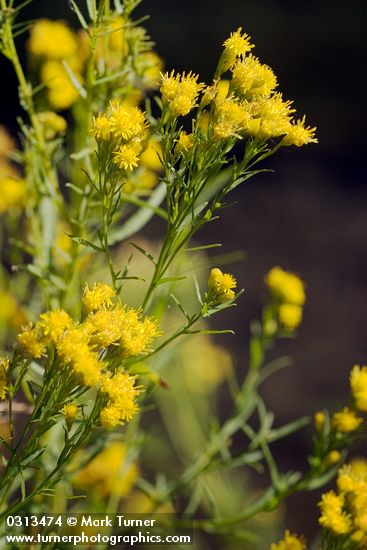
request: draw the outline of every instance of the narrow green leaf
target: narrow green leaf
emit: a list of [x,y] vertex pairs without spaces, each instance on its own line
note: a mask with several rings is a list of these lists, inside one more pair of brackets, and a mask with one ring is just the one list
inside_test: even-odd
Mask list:
[[185,249],[185,252],[193,252],[215,248],[220,247],[223,245],[220,243],[216,243],[214,244],[202,245],[200,246],[188,248]]
[[69,4],[71,8],[76,14],[82,27],[87,31],[89,31],[89,28],[87,23],[77,4],[74,0],[69,0]]
[[91,154],[93,153],[93,149],[89,147],[85,147],[87,148],[82,149],[76,153],[70,154],[70,158],[74,160],[79,160],[87,157]]
[[62,63],[67,72],[70,79],[75,88],[83,99],[86,99],[87,95],[87,92],[80,82],[75,74],[72,70],[68,63],[64,60],[63,59]]
[[170,297],[171,297],[175,304],[188,321],[189,319],[190,321],[190,317],[189,315],[184,308],[176,296],[172,293],[170,293]]
[[85,239],[78,237],[70,235],[68,235],[73,241],[78,242],[83,245],[87,247],[100,252],[104,252],[104,249],[97,245]]
[[156,261],[153,256],[144,249],[141,247],[132,242],[130,242],[130,244],[146,257],[155,265],[156,265]]
[[87,7],[88,11],[88,14],[91,20],[94,21],[96,20],[97,14],[96,4],[95,0],[86,0]]
[[175,277],[166,277],[162,278],[157,282],[157,286],[168,282],[173,282],[183,280],[187,278],[186,276],[182,276],[178,277],[179,276]]
[[195,289],[198,301],[201,304],[199,305],[203,305],[203,301],[200,290],[199,284],[195,275],[193,273],[192,276],[194,281]]

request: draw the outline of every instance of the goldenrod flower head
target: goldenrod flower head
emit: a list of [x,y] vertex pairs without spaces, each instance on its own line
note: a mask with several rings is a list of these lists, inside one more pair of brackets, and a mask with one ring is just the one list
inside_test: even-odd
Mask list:
[[91,126],[90,132],[97,141],[101,142],[110,140],[111,134],[111,128],[110,123],[106,115],[99,113],[97,117],[93,117],[92,128]]
[[84,306],[87,312],[95,311],[106,306],[112,306],[112,299],[116,293],[114,289],[108,285],[104,283],[99,283],[95,282],[92,288],[90,290],[87,283],[85,286],[82,301]]
[[296,275],[294,273],[288,272],[279,267],[273,267],[265,277],[265,282],[273,295],[282,302],[286,302],[292,304],[302,306],[305,302],[304,282]]
[[141,53],[138,59],[139,69],[142,75],[141,77],[143,88],[147,90],[156,89],[159,85],[160,78],[161,72],[163,68],[163,61],[156,52],[150,51]]
[[2,357],[1,359],[0,357],[0,400],[4,400],[5,399],[8,387],[7,385],[8,383],[8,374],[9,365],[10,363],[8,358],[6,358]]
[[284,303],[279,306],[278,313],[279,320],[286,329],[290,331],[294,330],[301,324],[303,311],[301,306],[293,304],[288,303]]
[[107,347],[116,342],[121,338],[124,326],[125,314],[124,310],[119,307],[116,307],[111,309],[101,309],[89,315],[86,322],[89,326],[91,337],[91,343],[101,347]]
[[89,334],[82,325],[72,327],[61,335],[58,340],[56,346],[57,352],[60,358],[65,365],[70,365],[74,372],[79,375],[86,386],[94,386],[99,382],[104,365],[98,359],[97,353],[92,350],[88,344],[89,338]]
[[270,550],[306,550],[306,542],[304,538],[295,534],[291,534],[289,530],[285,530],[285,534],[283,539],[277,543],[271,544]]
[[250,114],[246,103],[241,103],[232,97],[228,97],[224,99],[216,101],[215,110],[215,122],[213,127],[214,137],[217,139],[225,139],[232,136],[235,136],[247,129],[250,118]]
[[40,315],[40,319],[37,324],[42,330],[44,336],[50,339],[52,343],[56,343],[61,334],[68,328],[72,325],[72,319],[65,311],[61,309],[57,309],[44,313]]
[[324,427],[326,418],[325,414],[323,411],[319,411],[315,413],[314,418],[314,424],[317,431],[322,431]]
[[21,333],[17,337],[18,342],[21,349],[29,356],[35,358],[40,358],[44,355],[46,348],[46,342],[39,327],[29,324],[28,326],[24,327]]
[[201,107],[204,107],[210,103],[214,100],[218,93],[218,85],[216,82],[209,86],[206,86],[201,99],[201,104],[200,102]]
[[111,428],[131,420],[138,409],[136,402],[137,397],[141,391],[141,387],[135,386],[135,378],[123,372],[119,372],[114,375],[106,374],[101,377],[101,391],[109,396],[109,401],[106,407],[101,411],[100,420],[101,424],[106,427]]
[[288,146],[294,145],[298,147],[311,143],[318,143],[318,139],[315,137],[316,127],[305,126],[305,116],[301,119],[297,120],[297,122],[290,124],[287,130],[285,138],[283,140],[283,145]]
[[191,72],[186,75],[185,73],[175,75],[173,70],[170,75],[167,73],[162,76],[162,81],[160,89],[163,102],[169,105],[173,116],[186,116],[197,104],[197,98],[204,84],[197,82],[198,76]]
[[341,467],[338,472],[337,483],[339,491],[346,493],[357,493],[362,491],[367,492],[367,461],[362,459],[356,459],[352,461],[352,462]]
[[43,127],[43,129],[46,139],[52,139],[58,134],[62,134],[66,131],[67,127],[66,120],[62,117],[51,111],[44,111],[37,114],[39,120]]
[[216,298],[219,303],[223,303],[231,300],[235,297],[235,293],[232,289],[236,288],[237,284],[236,280],[232,275],[228,273],[224,273],[218,268],[213,268],[210,273],[208,281],[208,289],[212,291],[216,296]]
[[341,455],[339,451],[335,450],[333,450],[329,452],[326,458],[326,463],[329,465],[334,465],[338,463],[341,459]]
[[111,32],[108,36],[108,40],[110,49],[118,53],[126,54],[127,50],[127,43],[125,39],[124,26],[126,26],[126,21],[121,15],[117,15],[113,20],[110,25],[109,29]]
[[118,140],[124,139],[125,140],[130,140],[134,138],[141,138],[145,136],[147,124],[144,114],[139,108],[126,103],[120,103],[117,101],[111,101],[109,105],[109,116],[108,118],[112,136]]
[[111,494],[117,495],[121,497],[128,495],[138,475],[138,469],[135,463],[129,464],[126,461],[126,448],[123,442],[119,441],[113,441],[100,453],[95,457],[73,477],[72,483],[79,487],[87,490],[101,499]]
[[268,139],[285,135],[289,129],[292,113],[296,112],[292,107],[292,100],[284,101],[281,93],[275,93],[271,97],[252,103],[253,115],[260,117],[260,125],[258,129],[257,135],[265,139]]
[[75,419],[78,413],[78,408],[75,404],[69,403],[63,406],[62,413],[64,415],[66,422],[71,424]]
[[156,321],[146,316],[143,321],[139,321],[139,313],[134,310],[127,310],[126,313],[124,330],[120,342],[121,355],[125,358],[140,355],[149,351],[149,347],[153,340],[160,335],[160,332],[158,331]]
[[337,535],[341,535],[349,533],[351,529],[351,520],[349,515],[343,512],[344,498],[343,494],[337,495],[334,491],[330,491],[322,495],[322,498],[318,505],[320,507],[321,513],[319,520],[320,525],[330,530]]
[[188,134],[184,131],[180,131],[179,137],[176,143],[175,150],[176,154],[183,154],[187,153],[193,148],[194,144],[194,139],[193,134]]
[[[47,61],[42,65],[41,72],[41,79],[48,90],[47,98],[50,104],[54,109],[59,110],[67,109],[78,100],[79,94],[63,65],[58,61]],[[76,76],[81,80],[80,74]]]
[[44,19],[40,19],[32,26],[30,38],[28,44],[28,48],[33,55],[41,56],[46,58],[59,60],[66,59],[76,54],[78,46],[77,40],[75,35],[67,25],[62,21],[55,21]]
[[129,170],[131,171],[138,166],[139,160],[139,154],[141,153],[142,147],[139,142],[129,142],[131,143],[120,145],[119,148],[114,153],[113,161],[120,169],[125,170]]
[[229,38],[224,41],[223,45],[225,50],[230,56],[234,55],[234,57],[244,56],[254,48],[254,45],[250,43],[250,37],[245,33],[242,34],[242,28],[240,27],[236,31],[231,33]]
[[24,180],[8,176],[0,179],[0,215],[5,212],[12,208],[22,206],[24,205],[26,196],[26,185]]
[[367,411],[367,366],[363,366],[355,365],[352,370],[350,376],[350,380],[351,392],[354,399],[357,409],[363,411]]
[[277,80],[275,75],[271,68],[261,63],[258,58],[251,55],[237,62],[231,70],[232,72],[232,83],[237,93],[249,99],[253,99],[255,97],[269,97],[271,93],[277,86]]
[[349,407],[344,407],[341,411],[333,414],[332,419],[332,427],[337,431],[341,433],[347,433],[355,431],[358,427],[362,424],[363,420],[360,416],[359,418],[356,413],[348,408]]

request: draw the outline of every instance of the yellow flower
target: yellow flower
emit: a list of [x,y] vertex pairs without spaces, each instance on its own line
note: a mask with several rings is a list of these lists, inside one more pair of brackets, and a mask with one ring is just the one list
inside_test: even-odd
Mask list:
[[265,277],[265,281],[272,294],[281,301],[300,306],[305,303],[305,297],[304,284],[298,276],[292,273],[285,271],[279,267],[273,267]]
[[236,92],[248,99],[252,99],[258,97],[269,97],[277,85],[277,80],[275,75],[271,68],[261,62],[255,57],[251,55],[240,61],[239,60],[232,69],[232,82]]
[[185,73],[175,75],[173,70],[170,75],[167,73],[162,76],[162,81],[160,89],[162,96],[163,103],[168,104],[174,117],[187,115],[197,104],[197,98],[204,84],[197,82],[198,76],[191,73],[191,72],[186,75]]
[[98,359],[98,355],[89,347],[88,342],[89,336],[82,325],[71,328],[62,334],[58,340],[56,347],[58,355],[64,364],[71,366],[75,373],[79,375],[86,386],[94,386],[100,381],[101,375],[104,365]]
[[276,544],[275,543],[271,544],[270,550],[306,550],[306,542],[304,538],[295,534],[291,534],[290,531],[286,530],[284,538]]
[[340,461],[341,459],[341,455],[339,451],[335,450],[334,450],[330,452],[329,452],[326,458],[326,463],[329,465],[334,465]]
[[241,103],[231,97],[228,97],[222,100],[218,99],[217,98],[215,106],[215,122],[213,127],[214,137],[217,139],[225,139],[231,136],[237,135],[243,131],[247,130],[250,119],[250,114],[246,104]]
[[162,148],[161,143],[153,139],[149,139],[146,149],[143,152],[140,157],[140,161],[142,165],[146,168],[155,172],[160,172],[162,169],[162,163],[160,159],[162,155]]
[[106,407],[102,409],[100,416],[101,425],[108,428],[112,428],[131,420],[138,409],[136,399],[142,390],[139,386],[135,386],[135,378],[124,372],[119,372],[114,375],[106,374],[101,377],[101,391],[108,395],[109,401]]
[[322,495],[322,498],[318,505],[320,507],[321,513],[319,520],[320,525],[331,530],[337,535],[341,535],[349,533],[351,529],[351,521],[350,516],[343,512],[344,499],[344,495],[337,495],[334,491],[330,491]]
[[6,358],[2,357],[1,359],[0,357],[0,400],[4,400],[5,399],[8,387],[7,385],[8,383],[8,371],[9,365],[10,363],[8,358]]
[[225,50],[230,56],[235,55],[233,57],[244,56],[254,48],[254,45],[250,43],[250,37],[245,33],[242,34],[242,29],[241,27],[236,31],[231,33],[229,38],[223,43]]
[[125,140],[130,140],[134,138],[141,138],[145,136],[147,124],[144,114],[140,109],[127,103],[120,103],[117,101],[111,101],[109,105],[109,118],[108,118],[112,136],[118,140],[124,139]]
[[26,194],[26,188],[25,181],[21,179],[16,179],[11,176],[0,179],[0,215],[5,212],[14,207],[19,206],[23,206],[25,202]]
[[363,366],[355,365],[352,370],[350,376],[350,380],[351,392],[354,399],[357,409],[363,411],[367,411],[367,366]]
[[358,427],[362,424],[363,420],[362,418],[357,416],[355,412],[346,407],[344,407],[341,411],[333,414],[332,421],[332,427],[336,429],[339,433],[347,433],[355,431]]
[[139,312],[131,309],[126,311],[125,316],[125,323],[123,333],[120,340],[120,347],[121,353],[124,358],[140,355],[149,351],[149,346],[154,339],[160,335],[155,320],[147,317],[142,321],[139,320]]
[[116,342],[121,338],[124,326],[125,311],[118,307],[106,310],[99,310],[94,313],[89,315],[86,322],[90,327],[90,332],[92,336],[91,343],[101,347],[107,347]]
[[40,319],[37,324],[42,330],[45,337],[48,337],[52,343],[56,343],[61,334],[68,328],[72,325],[72,318],[63,310],[60,309],[47,312],[40,315]]
[[175,147],[175,152],[178,154],[184,154],[190,151],[193,147],[194,143],[194,139],[192,134],[188,134],[184,131],[181,131]]
[[363,459],[354,459],[352,462],[341,467],[338,472],[337,483],[339,491],[346,493],[358,492],[362,491],[367,492],[367,461]]
[[42,125],[46,139],[52,139],[58,134],[62,134],[66,131],[67,127],[66,120],[62,117],[51,111],[46,111],[38,113],[38,118]]
[[311,127],[305,125],[305,116],[294,123],[291,123],[288,127],[285,138],[283,140],[282,144],[286,146],[294,145],[298,147],[311,143],[318,143],[318,139],[315,137],[316,127],[311,128]]
[[65,418],[66,422],[71,424],[75,419],[78,413],[78,407],[73,404],[69,403],[63,406],[62,412]]
[[120,145],[119,148],[114,153],[113,161],[120,169],[125,170],[129,170],[131,171],[138,166],[139,160],[139,156],[141,152],[142,148],[140,142],[129,142],[131,143]]
[[108,285],[104,283],[98,283],[94,282],[93,288],[89,289],[88,284],[84,287],[84,291],[82,301],[85,308],[88,312],[94,311],[106,306],[112,306],[112,299],[116,293],[114,289]]
[[325,424],[325,418],[326,420],[325,413],[321,411],[319,411],[315,413],[314,418],[314,424],[317,431],[322,431]]
[[91,126],[90,132],[97,141],[108,141],[111,136],[111,128],[110,123],[106,115],[99,113],[97,117],[93,117],[92,128]]
[[78,44],[75,34],[68,28],[64,22],[60,21],[53,21],[45,19],[39,19],[31,28],[31,33],[28,45],[29,50],[33,55],[42,56],[46,58],[60,60],[69,58],[77,53]]
[[17,339],[21,349],[29,356],[35,358],[41,358],[44,354],[46,350],[46,342],[39,327],[36,325],[34,328],[32,324],[30,324],[22,329],[22,333],[18,334]]
[[97,497],[102,498],[112,494],[122,497],[128,495],[138,475],[138,469],[135,463],[126,462],[127,454],[125,445],[120,441],[113,441],[101,452],[96,456],[73,477],[72,482],[74,485],[82,489],[87,489],[89,493]]
[[296,329],[300,325],[302,321],[302,307],[294,304],[284,303],[279,306],[278,313],[279,319],[281,323],[285,326],[285,328],[291,331]]
[[235,293],[232,289],[236,288],[237,284],[236,280],[232,275],[227,273],[223,273],[219,268],[213,268],[210,273],[208,281],[208,289],[214,292],[216,298],[219,303],[223,303],[231,300],[235,297]]
[[[64,66],[58,61],[47,61],[42,65],[41,72],[41,79],[48,90],[47,96],[50,104],[54,109],[59,110],[67,109],[77,101],[79,97],[79,93],[72,82]],[[76,74],[77,78],[81,79],[80,75]]]

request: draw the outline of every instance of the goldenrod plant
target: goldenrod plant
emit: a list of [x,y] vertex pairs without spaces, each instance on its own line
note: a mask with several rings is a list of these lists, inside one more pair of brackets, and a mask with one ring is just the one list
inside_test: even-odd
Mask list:
[[[279,427],[260,395],[261,384],[289,362],[285,357],[268,363],[267,352],[280,339],[294,337],[301,323],[306,296],[302,278],[276,265],[264,278],[269,294],[260,319],[252,323],[246,376],[236,374],[228,354],[213,343],[211,334],[230,333],[231,329],[211,330],[209,317],[238,304],[243,283],[204,255],[220,243],[199,244],[193,239],[206,224],[220,229],[219,214],[234,189],[267,168],[262,163],[283,147],[317,144],[316,129],[297,116],[293,102],[282,97],[274,71],[255,56],[252,40],[240,27],[223,41],[223,49],[211,82],[204,83],[196,73],[165,68],[140,20],[133,15],[139,0],[69,1],[77,30],[61,20],[24,21],[23,5],[13,0],[0,0],[0,50],[16,71],[22,116],[17,119],[19,130],[17,142],[0,126],[0,194],[1,240],[0,295],[2,306],[0,334],[2,350],[0,364],[1,436],[0,520],[13,513],[84,511],[105,512],[130,511],[169,512],[177,525],[185,525],[187,513],[193,517],[199,547],[207,548],[205,533],[218,535],[222,548],[269,548],[270,544],[256,522],[261,513],[273,512],[293,492],[318,489],[338,475],[338,493],[325,493],[320,503],[324,548],[362,548],[367,536],[367,523],[363,521],[365,466],[361,462],[342,465],[354,440],[363,436],[367,406],[367,367],[354,367],[351,375],[352,401],[331,415],[326,409],[315,414],[308,471],[280,472],[272,452],[271,444],[313,423],[307,416]],[[236,488],[247,485],[247,468],[268,472],[269,485],[260,493],[249,487],[249,499],[239,498]],[[215,420],[217,388],[226,379],[233,408],[227,420]],[[272,550],[306,549],[305,539],[287,530],[282,541],[271,545]],[[140,233],[155,216],[160,219],[161,234],[150,242]],[[20,62],[16,38],[26,34],[27,63]],[[241,450],[231,448],[231,441],[241,434]],[[204,373],[200,365],[209,355],[212,359]],[[196,358],[186,359],[194,348]],[[168,466],[175,455],[175,468]]]

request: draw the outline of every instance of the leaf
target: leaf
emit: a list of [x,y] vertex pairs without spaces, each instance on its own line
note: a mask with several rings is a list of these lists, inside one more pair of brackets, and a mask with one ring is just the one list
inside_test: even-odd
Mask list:
[[153,256],[144,249],[141,247],[132,242],[129,243],[146,257],[155,265],[157,265],[156,262],[156,261]]
[[82,27],[87,31],[89,32],[89,28],[87,23],[77,4],[74,0],[69,0],[69,3],[70,7],[76,14]]
[[270,430],[266,436],[267,442],[272,442],[287,436],[304,427],[310,423],[310,417],[304,417],[302,418],[291,422],[279,428]]
[[214,243],[216,244],[211,244],[198,246],[196,247],[187,248],[183,251],[187,252],[191,252],[205,250],[213,248],[221,247],[223,245],[220,243]]
[[193,273],[192,276],[194,281],[195,289],[198,300],[201,306],[202,304],[203,306],[203,300],[200,292],[200,288],[196,277]]
[[190,321],[190,317],[189,315],[185,310],[181,303],[180,302],[176,297],[174,294],[170,293],[170,297],[171,297],[175,304],[188,321],[189,319]]
[[166,188],[163,182],[158,185],[142,209],[140,209],[132,216],[120,227],[111,231],[109,239],[110,245],[115,244],[135,234],[145,226],[154,215],[154,207],[158,206],[162,201],[166,194]]
[[84,246],[88,247],[92,249],[100,252],[104,252],[104,249],[97,245],[83,238],[78,237],[68,234],[68,235],[73,241],[78,242]]
[[182,229],[188,225],[197,218],[200,213],[205,209],[208,203],[209,202],[203,202],[187,215],[185,217],[179,225],[177,229]]
[[96,4],[95,0],[86,0],[87,7],[88,11],[88,14],[91,20],[94,21],[96,20],[97,14]]
[[87,92],[80,82],[75,74],[72,70],[68,63],[64,60],[63,59],[62,63],[64,67],[67,72],[70,79],[75,88],[83,99],[86,99],[87,96]]
[[70,158],[74,160],[79,160],[89,156],[93,151],[93,149],[89,147],[85,147],[87,148],[82,149],[76,153],[70,154]]

